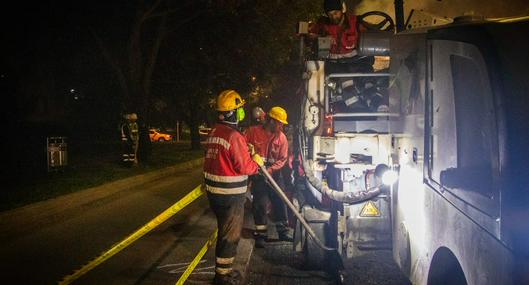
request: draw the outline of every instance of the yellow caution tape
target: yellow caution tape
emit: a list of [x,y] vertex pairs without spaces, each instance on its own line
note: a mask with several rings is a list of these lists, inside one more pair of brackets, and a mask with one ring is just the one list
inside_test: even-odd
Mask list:
[[210,237],[206,243],[201,249],[197,255],[190,264],[187,268],[183,274],[178,280],[176,284],[177,285],[183,285],[184,283],[201,260],[202,258],[211,246],[216,241],[218,233],[218,229],[214,231],[214,232]]
[[65,276],[58,284],[69,284],[119,252],[137,240],[174,215],[184,208],[189,204],[204,194],[201,185],[199,185],[184,197],[176,203],[139,229],[127,237],[93,260],[76,271],[71,275]]

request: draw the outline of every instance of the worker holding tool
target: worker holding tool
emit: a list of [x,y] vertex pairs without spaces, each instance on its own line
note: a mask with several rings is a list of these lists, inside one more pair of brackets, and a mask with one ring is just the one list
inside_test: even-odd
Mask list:
[[[264,124],[250,127],[245,134],[247,140],[256,153],[262,157],[265,163],[266,171],[273,177],[275,181],[281,184],[281,173],[280,171],[288,159],[288,141],[283,131],[283,127],[287,123],[287,113],[282,107],[273,107],[269,111]],[[273,215],[272,219],[275,224],[279,239],[285,241],[292,241],[292,233],[288,226],[287,217],[287,209],[285,204],[262,176],[254,175],[252,179],[253,211],[256,230],[255,235],[255,246],[259,248],[264,248],[267,238],[267,206],[269,201],[271,202]]]
[[216,264],[214,284],[239,284],[241,280],[239,272],[233,270],[233,264],[243,225],[245,194],[247,190],[248,176],[258,173],[259,166],[264,164],[259,154],[250,155],[246,140],[238,130],[238,123],[244,119],[245,115],[243,107],[245,102],[235,90],[227,90],[220,93],[217,100],[218,122],[206,141],[206,152],[204,164],[204,172],[205,188],[211,208],[217,218],[218,234],[215,253],[216,257]]

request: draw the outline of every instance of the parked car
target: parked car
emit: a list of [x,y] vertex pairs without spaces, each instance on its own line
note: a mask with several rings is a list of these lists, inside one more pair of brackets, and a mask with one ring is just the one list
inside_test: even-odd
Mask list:
[[162,133],[155,129],[150,129],[149,132],[149,136],[151,141],[160,141],[158,142],[170,141],[172,140],[172,136],[170,134]]

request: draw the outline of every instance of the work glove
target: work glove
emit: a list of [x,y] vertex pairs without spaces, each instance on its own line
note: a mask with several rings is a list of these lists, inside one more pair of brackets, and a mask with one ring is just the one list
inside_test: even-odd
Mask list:
[[253,156],[255,153],[255,148],[253,144],[247,143],[249,144],[247,144],[250,155],[251,156]]
[[255,152],[252,156],[252,160],[255,162],[261,167],[264,165],[264,162],[260,155],[256,153]]

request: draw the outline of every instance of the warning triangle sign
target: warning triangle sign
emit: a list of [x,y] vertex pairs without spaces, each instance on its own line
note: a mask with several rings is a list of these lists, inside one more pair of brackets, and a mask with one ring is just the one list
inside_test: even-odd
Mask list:
[[369,201],[365,203],[360,213],[360,216],[363,217],[378,217],[380,216],[380,212],[373,201]]

